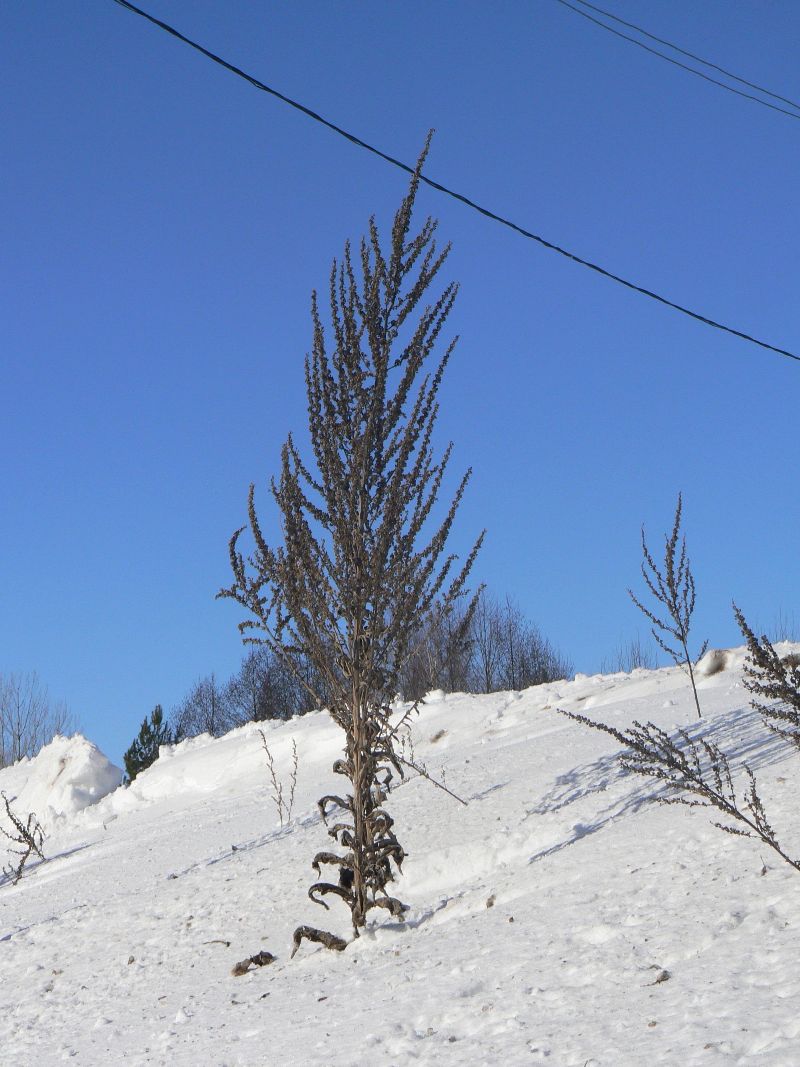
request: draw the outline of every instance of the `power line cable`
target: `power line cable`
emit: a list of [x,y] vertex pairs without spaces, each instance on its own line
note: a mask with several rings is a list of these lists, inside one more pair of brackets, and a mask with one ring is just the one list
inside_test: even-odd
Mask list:
[[800,104],[787,97],[783,96],[745,79],[710,61],[706,60],[666,39],[657,36],[637,25],[627,21],[585,0],[575,0],[575,2],[639,33],[646,37],[670,48],[682,55],[715,70],[729,78],[772,98],[787,104],[800,111]]
[[[419,179],[430,187],[457,200],[488,218],[541,245],[615,282],[677,311],[695,320],[768,350],[800,362],[800,355],[774,345],[703,315],[622,277],[553,243],[422,174]],[[415,173],[413,167],[393,157],[330,121],[311,109],[267,85],[184,35],[168,24],[158,19],[126,0],[113,0],[117,4],[142,17],[255,87],[273,96],[348,140],[409,174]]]
[[791,111],[727,84],[688,65],[663,53],[639,40],[610,26],[566,0],[555,1],[608,32],[639,47],[647,52],[660,58],[667,62],[727,91],[797,120],[800,120],[800,113]]

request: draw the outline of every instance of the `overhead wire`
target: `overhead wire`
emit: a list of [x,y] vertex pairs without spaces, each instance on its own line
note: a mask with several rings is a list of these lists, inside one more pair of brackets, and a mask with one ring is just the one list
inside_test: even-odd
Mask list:
[[[567,0],[555,0],[562,6],[571,10],[583,18],[612,34],[627,41],[667,62],[727,91],[797,120],[800,120],[800,113],[788,110],[752,94],[739,89],[700,71],[672,57],[668,56],[634,37],[610,26],[575,5]],[[786,101],[795,106],[792,101]]]
[[741,77],[717,64],[703,58],[681,47],[666,39],[659,37],[643,28],[593,4],[585,0],[575,0],[581,7],[585,7],[635,31],[651,40],[670,48],[678,53],[722,74],[729,78],[772,98],[787,104],[800,111],[800,103]]
[[[688,317],[762,348],[796,361],[800,363],[800,355],[720,322],[671,300],[664,296],[626,279],[619,275],[558,245],[477,203],[466,196],[428,177],[423,172],[419,179],[428,186],[462,203],[473,210],[554,252],[627,288],[673,309]],[[348,131],[306,106],[263,82],[187,37],[172,26],[143,10],[127,0],[113,0],[120,6],[138,15],[258,89],[278,99],[351,142],[405,172],[413,175],[414,167],[392,156]]]

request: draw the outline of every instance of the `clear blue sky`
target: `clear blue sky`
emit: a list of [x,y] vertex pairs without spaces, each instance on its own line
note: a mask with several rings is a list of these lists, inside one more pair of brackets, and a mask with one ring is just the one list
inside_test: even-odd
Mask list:
[[[404,175],[230,75],[109,0],[29,0],[0,6],[3,223],[0,237],[2,438],[0,671],[35,670],[74,710],[85,733],[117,761],[155,703],[171,708],[201,674],[230,675],[241,659],[236,606],[213,598],[228,580],[227,540],[244,519],[248,483],[258,483],[268,529],[266,487],[288,430],[305,431],[302,360],[310,342],[309,292],[326,284],[330,261],[373,213],[385,223],[406,187]],[[476,574],[499,594],[510,593],[580,670],[592,672],[621,641],[647,630],[625,592],[638,582],[640,524],[655,544],[670,524],[677,490],[684,492],[687,535],[698,584],[696,634],[719,646],[740,642],[728,607],[732,595],[760,626],[798,609],[797,407],[800,366],[687,320],[524,240],[430,190],[421,191],[419,211],[436,215],[454,247],[449,269],[463,287],[450,324],[462,336],[444,391],[439,438],[455,440],[455,467],[475,467],[454,543],[463,549],[484,524],[489,532]],[[799,350],[797,193],[800,123],[720,91],[604,33],[556,3],[271,3],[141,0],[150,11],[257,76],[401,158],[414,159],[429,127],[437,128],[428,173],[547,237],[698,310],[795,351]],[[800,8],[790,0],[658,4],[615,0],[613,11],[786,96],[799,98]]]

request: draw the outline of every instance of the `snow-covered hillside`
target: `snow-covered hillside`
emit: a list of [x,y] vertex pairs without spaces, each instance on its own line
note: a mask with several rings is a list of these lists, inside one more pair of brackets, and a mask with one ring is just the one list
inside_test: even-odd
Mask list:
[[[19,884],[0,886],[0,1043],[2,1062],[20,1067],[68,1062],[101,1067],[111,1064],[282,1065],[526,1064],[553,1067],[633,1067],[735,1064],[794,1067],[799,1063],[800,876],[762,847],[714,830],[707,812],[652,804],[656,784],[618,771],[613,740],[556,714],[559,706],[623,727],[635,719],[690,726],[697,721],[685,676],[676,669],[591,677],[492,696],[435,695],[416,724],[416,756],[469,803],[462,805],[415,776],[389,797],[399,838],[409,854],[396,894],[412,907],[404,924],[387,917],[340,955],[305,943],[290,962],[292,930],[304,921],[347,936],[347,909],[334,901],[327,913],[307,899],[313,855],[330,844],[316,808],[317,798],[338,784],[330,769],[341,740],[323,712],[266,729],[278,772],[288,778],[293,738],[301,760],[291,825],[279,827],[259,735],[251,725],[218,740],[199,738],[168,751],[128,789],[116,788],[119,773],[84,739],[58,740],[35,759],[0,772],[0,788],[47,825],[46,862],[30,865]],[[791,855],[800,853],[795,806],[798,757],[759,722],[741,685],[742,651],[728,655],[725,669],[699,679],[705,731],[724,749],[756,770],[771,820]],[[278,957],[272,964],[233,978],[231,966],[263,949]]]

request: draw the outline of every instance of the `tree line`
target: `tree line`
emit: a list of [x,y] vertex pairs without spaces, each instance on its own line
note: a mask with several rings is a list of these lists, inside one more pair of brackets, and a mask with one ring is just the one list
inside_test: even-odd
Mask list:
[[74,719],[64,701],[53,701],[46,687],[35,672],[0,674],[0,768],[10,765],[25,757],[32,757],[57,734],[69,733],[74,728]]
[[[433,612],[418,628],[411,643],[411,653],[400,674],[399,696],[407,700],[418,700],[431,690],[480,693],[522,689],[572,675],[572,662],[553,645],[510,597],[499,599],[483,589],[471,612],[466,604],[445,615]],[[244,723],[275,719],[284,720],[307,713],[320,705],[310,694],[326,694],[325,680],[308,656],[295,658],[291,668],[267,645],[253,645],[244,658],[238,671],[229,680],[220,680],[213,672],[197,681],[168,715],[172,740],[178,741],[204,733],[219,736]]]

